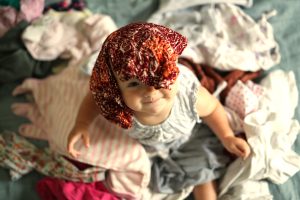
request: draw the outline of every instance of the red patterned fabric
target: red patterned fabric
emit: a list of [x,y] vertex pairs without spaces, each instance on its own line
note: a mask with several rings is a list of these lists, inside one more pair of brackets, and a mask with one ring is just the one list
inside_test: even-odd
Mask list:
[[177,78],[179,71],[176,65],[176,60],[187,44],[187,39],[180,34],[166,27],[151,23],[133,23],[119,29],[108,36],[102,47],[93,70],[90,82],[90,88],[93,94],[95,100],[105,118],[118,124],[124,128],[129,128],[132,124],[132,112],[125,104],[123,100],[116,80],[113,74],[114,73],[121,77],[121,80],[128,80],[132,78],[136,78],[146,85],[157,88],[168,88]]

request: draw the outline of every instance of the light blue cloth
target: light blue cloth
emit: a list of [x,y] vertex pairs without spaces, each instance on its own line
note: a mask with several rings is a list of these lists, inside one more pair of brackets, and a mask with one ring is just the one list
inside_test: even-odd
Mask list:
[[189,140],[176,149],[170,149],[169,157],[165,159],[158,157],[159,156],[152,158],[151,187],[154,191],[164,193],[170,193],[179,192],[184,188],[205,183],[220,178],[225,172],[226,167],[230,160],[229,154],[225,152],[225,149],[213,132],[205,125],[200,123],[197,123]]

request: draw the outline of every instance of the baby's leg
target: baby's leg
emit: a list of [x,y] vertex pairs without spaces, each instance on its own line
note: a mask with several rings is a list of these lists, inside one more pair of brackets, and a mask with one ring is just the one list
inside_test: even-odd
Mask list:
[[217,200],[217,187],[215,182],[213,180],[212,182],[208,182],[200,185],[195,186],[193,191],[194,199],[197,200]]

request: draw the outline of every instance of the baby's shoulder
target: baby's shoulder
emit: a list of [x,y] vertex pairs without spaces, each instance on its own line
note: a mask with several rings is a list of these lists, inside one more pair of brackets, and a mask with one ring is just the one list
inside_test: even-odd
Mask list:
[[[178,111],[176,116],[181,116],[182,118],[194,120],[198,122],[200,122],[200,120],[195,106],[198,96],[197,96],[199,88],[200,88],[200,83],[196,76],[191,70],[186,67],[182,65],[178,65],[180,72],[179,79],[180,77],[179,84],[179,90],[177,96],[177,100],[175,104],[175,107],[176,106]],[[173,109],[176,110],[175,108]]]
[[198,89],[200,85],[200,81],[199,81],[194,73],[188,68],[181,64],[178,64],[179,72],[180,70],[179,77],[180,91],[182,91],[189,92],[187,91],[193,92]]

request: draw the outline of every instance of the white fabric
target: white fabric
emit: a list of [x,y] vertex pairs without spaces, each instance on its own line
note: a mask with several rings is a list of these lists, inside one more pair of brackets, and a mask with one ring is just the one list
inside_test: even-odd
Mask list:
[[172,11],[183,9],[199,5],[211,4],[216,3],[230,3],[244,6],[251,7],[253,3],[252,0],[188,0],[190,1],[182,0],[160,0],[159,11],[159,12],[163,12]]
[[244,128],[243,130],[243,121],[236,112],[229,108],[225,106],[224,107],[229,123],[232,130],[237,133],[243,132]]
[[143,191],[142,198],[144,200],[178,200],[183,200],[187,198],[187,197],[192,191],[194,187],[192,186],[184,189],[180,192],[179,193],[167,194],[153,192],[149,189]]
[[81,70],[86,74],[90,76],[92,73],[93,68],[97,59],[99,52],[95,52],[97,53],[94,53],[90,56],[88,58],[86,62],[86,63],[81,66]]
[[246,180],[261,180],[267,178],[273,182],[278,184],[282,184],[290,177],[300,170],[300,156],[295,153],[291,148],[299,132],[300,128],[299,124],[297,120],[286,119],[273,113],[268,113],[260,110],[250,114],[244,119],[244,127],[247,139],[247,140],[252,150],[251,154],[245,161],[240,158],[236,159],[229,167],[220,185],[220,196],[226,193],[228,189],[237,185],[242,184]]
[[265,181],[254,181],[248,180],[244,182],[242,183],[244,184],[237,185],[237,186],[230,189],[225,195],[221,196],[218,200],[272,200],[273,198],[268,187],[268,183]]
[[277,113],[284,118],[290,119],[294,117],[295,110],[298,104],[298,92],[296,80],[294,72],[290,71],[286,72],[282,70],[276,70],[269,73],[267,77],[266,77],[261,81],[260,85],[264,87],[266,93],[260,102],[260,108],[264,109],[268,111]]
[[[290,177],[300,170],[300,156],[291,149],[300,129],[298,120],[293,119],[296,106],[298,102],[298,92],[295,79],[293,72],[285,72],[281,70],[276,70],[271,72],[262,80],[260,85],[264,88],[264,92],[260,99],[257,111],[247,115],[245,118],[242,126],[246,134],[247,141],[252,149],[252,153],[247,160],[237,159],[230,165],[220,185],[221,195],[228,195],[235,187],[240,187],[248,180],[260,180],[266,178],[277,184],[282,184]],[[240,118],[233,118],[239,127]]]
[[193,9],[188,9],[165,12],[158,12],[152,15],[148,21],[165,25],[179,32],[188,38],[190,48],[194,50],[198,56],[196,62],[209,64],[209,65],[222,70],[229,70],[238,69],[252,71],[257,71],[261,69],[267,70],[279,63],[280,59],[279,48],[277,43],[274,39],[272,26],[267,22],[267,18],[276,13],[274,12],[264,16],[257,22],[248,15],[239,7],[231,4],[215,4],[198,7],[193,7]]
[[78,60],[85,56],[87,56],[100,49],[103,42],[108,34],[109,34],[117,28],[112,19],[106,15],[94,14],[94,15],[87,10],[79,11],[57,12],[53,10],[49,10],[46,14],[34,21],[26,28],[22,34],[22,39],[24,44],[31,55],[38,60],[53,60],[59,58]]

